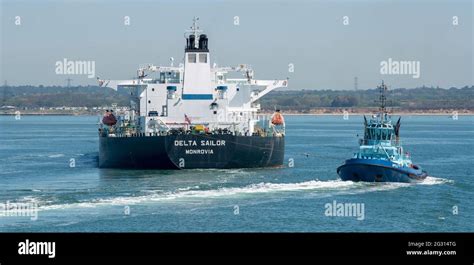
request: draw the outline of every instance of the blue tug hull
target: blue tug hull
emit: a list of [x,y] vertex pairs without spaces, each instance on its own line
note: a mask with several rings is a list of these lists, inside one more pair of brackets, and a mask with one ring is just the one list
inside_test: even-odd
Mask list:
[[419,168],[403,167],[396,167],[396,165],[389,161],[372,159],[353,159],[346,160],[344,165],[338,167],[337,172],[341,179],[347,181],[352,181],[359,182],[357,181],[372,182],[402,182],[409,183],[423,180],[427,177],[427,173]]

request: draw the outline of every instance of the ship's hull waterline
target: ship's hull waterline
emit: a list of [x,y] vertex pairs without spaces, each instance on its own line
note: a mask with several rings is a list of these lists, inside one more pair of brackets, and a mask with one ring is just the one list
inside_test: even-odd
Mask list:
[[99,151],[99,168],[106,168],[164,169],[185,169],[208,168],[246,168],[269,167],[278,167],[283,165],[285,140],[283,137],[239,136],[228,134],[216,135],[183,134],[179,135],[153,136],[115,137],[99,137],[100,144]]

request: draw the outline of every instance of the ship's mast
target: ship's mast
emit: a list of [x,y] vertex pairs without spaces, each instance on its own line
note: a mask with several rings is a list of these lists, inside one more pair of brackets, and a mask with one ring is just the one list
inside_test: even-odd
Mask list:
[[384,83],[384,81],[382,81],[382,83],[379,87],[378,85],[379,93],[379,100],[378,98],[379,105],[379,109],[382,122],[384,119],[384,117],[387,112],[386,106],[387,102],[387,98],[386,98],[385,94],[388,89],[388,88]]
[[379,104],[380,102],[379,108],[381,112],[385,113],[386,111],[386,98],[385,93],[388,89],[386,85],[385,85],[383,81],[382,82],[382,83],[379,87],[378,85],[379,91]]
[[[200,30],[198,25],[197,24],[199,17],[195,16],[193,19],[193,24],[188,31],[194,35],[196,39],[199,39],[200,32],[202,32],[202,30]],[[197,41],[194,44],[194,46],[197,50],[199,47],[199,43]]]

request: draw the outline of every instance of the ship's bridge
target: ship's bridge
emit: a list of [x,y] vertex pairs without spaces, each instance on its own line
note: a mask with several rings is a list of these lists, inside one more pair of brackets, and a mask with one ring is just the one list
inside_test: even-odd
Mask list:
[[364,138],[361,139],[359,152],[354,154],[354,158],[371,159],[376,159],[389,160],[393,162],[402,160],[402,151],[397,134],[396,130],[399,123],[394,127],[390,118],[387,114],[380,114],[378,115],[374,115],[370,121],[365,120],[365,125]]
[[140,67],[137,71],[138,77],[142,83],[147,84],[178,84],[182,82],[183,72],[183,67],[163,66],[156,66],[152,64],[147,64]]
[[[198,18],[194,18],[192,28],[185,33],[186,41],[183,60],[178,67],[173,66],[174,59],[170,58],[171,66],[156,66],[152,64],[141,65],[137,71],[137,78],[129,80],[108,80],[98,79],[99,85],[115,89],[122,88],[128,89],[131,97],[131,107],[129,113],[122,116],[130,124],[134,124],[133,132],[147,134],[176,129],[189,130],[193,126],[205,127],[208,132],[225,129],[237,134],[251,135],[255,132],[265,132],[264,120],[257,114],[260,108],[258,100],[276,88],[288,86],[288,80],[261,80],[255,79],[252,67],[246,64],[228,67],[218,67],[216,63],[211,64],[208,36],[201,31],[197,25]],[[116,126],[120,127],[121,123]]]
[[[375,123],[371,123],[373,124],[369,124],[366,128],[365,135],[364,139],[368,141],[390,141],[394,139],[395,139],[395,135],[393,125],[389,123],[381,123],[377,124]],[[367,143],[370,144],[374,144],[372,143]]]

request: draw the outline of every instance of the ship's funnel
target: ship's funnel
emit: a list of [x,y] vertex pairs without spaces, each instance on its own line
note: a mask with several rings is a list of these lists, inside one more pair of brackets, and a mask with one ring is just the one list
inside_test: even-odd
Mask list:
[[200,35],[199,42],[199,49],[204,51],[205,49],[207,52],[208,48],[208,39],[206,35],[205,34],[201,34],[203,35]]
[[195,47],[195,35],[190,35],[187,40],[187,45],[186,49],[188,50],[196,48]]

